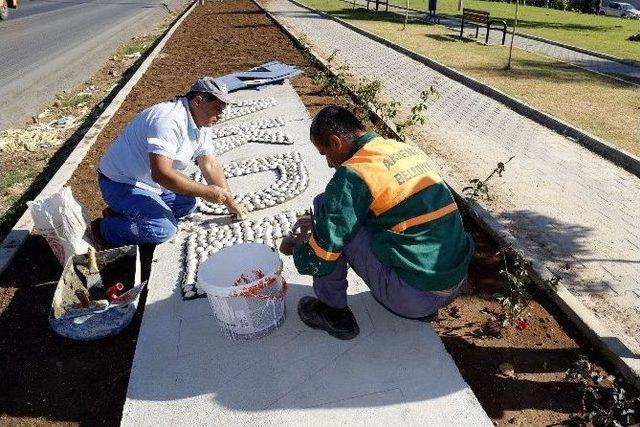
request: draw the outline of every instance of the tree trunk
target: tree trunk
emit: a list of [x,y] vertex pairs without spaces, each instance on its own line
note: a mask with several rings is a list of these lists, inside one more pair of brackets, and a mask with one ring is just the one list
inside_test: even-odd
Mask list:
[[506,67],[507,71],[511,69],[512,52],[515,34],[518,22],[518,3],[520,3],[516,0],[515,13],[514,26],[513,24],[512,30],[510,46],[509,52],[508,63]]

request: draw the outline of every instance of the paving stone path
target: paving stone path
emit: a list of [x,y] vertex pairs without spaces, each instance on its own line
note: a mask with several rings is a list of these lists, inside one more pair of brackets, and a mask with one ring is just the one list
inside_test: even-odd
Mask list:
[[314,49],[327,57],[337,48],[336,62],[347,65],[354,75],[383,82],[382,95],[400,101],[405,108],[416,104],[421,91],[435,84],[440,97],[429,101],[426,125],[413,132],[414,141],[423,146],[453,187],[459,190],[474,178],[485,178],[502,161],[514,156],[502,178],[494,179],[490,185],[493,200],[480,203],[526,247],[530,255],[542,261],[583,304],[594,312],[613,332],[612,340],[620,340],[636,355],[632,357],[637,363],[640,350],[640,283],[640,179],[566,138],[514,112],[498,102],[436,72],[432,69],[396,51],[352,31],[336,22],[283,0],[271,0],[263,4],[276,18],[300,36],[304,35]]
[[[557,59],[563,62],[569,63],[593,72],[610,75],[633,82],[640,80],[640,65],[633,65],[582,52],[577,50],[530,38],[517,35],[514,38],[514,45],[523,50],[540,54]],[[453,18],[441,18],[440,24],[459,34],[461,20]],[[502,31],[490,31],[489,44],[502,44]],[[465,37],[475,37],[475,26],[465,27]],[[394,11],[403,15],[405,9],[390,5],[390,11]],[[409,16],[418,17],[424,17],[424,13],[412,10]],[[484,42],[486,33],[481,27],[478,39]],[[510,44],[510,31],[507,35],[505,44]],[[355,0],[364,7],[367,1]]]

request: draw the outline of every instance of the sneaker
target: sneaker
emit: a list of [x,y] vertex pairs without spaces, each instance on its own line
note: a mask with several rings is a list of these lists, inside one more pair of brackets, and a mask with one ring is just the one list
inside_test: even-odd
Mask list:
[[359,327],[353,314],[349,308],[339,309],[333,308],[325,304],[318,299],[310,296],[307,296],[300,299],[298,306],[298,312],[299,316],[304,323],[311,328],[323,330],[336,338],[343,340],[349,340],[355,338],[360,332]]

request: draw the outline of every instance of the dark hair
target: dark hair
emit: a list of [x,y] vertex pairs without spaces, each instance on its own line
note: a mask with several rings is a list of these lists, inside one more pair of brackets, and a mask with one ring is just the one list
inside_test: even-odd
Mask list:
[[202,96],[205,101],[210,102],[216,99],[217,99],[217,97],[209,92],[189,91],[186,95],[183,95],[190,101],[199,95]]
[[355,140],[358,133],[366,130],[364,126],[355,115],[345,108],[335,105],[331,105],[324,108],[315,115],[310,127],[310,135],[312,140],[319,143],[325,143],[330,135],[338,135],[349,140]]

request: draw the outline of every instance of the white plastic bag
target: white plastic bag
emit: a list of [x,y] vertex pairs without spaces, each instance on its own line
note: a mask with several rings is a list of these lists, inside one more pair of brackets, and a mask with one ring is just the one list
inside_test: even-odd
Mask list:
[[34,222],[36,231],[45,238],[62,266],[70,256],[87,253],[89,244],[82,239],[86,229],[86,224],[82,207],[73,196],[70,187],[65,186],[58,192],[44,199],[27,202]]

